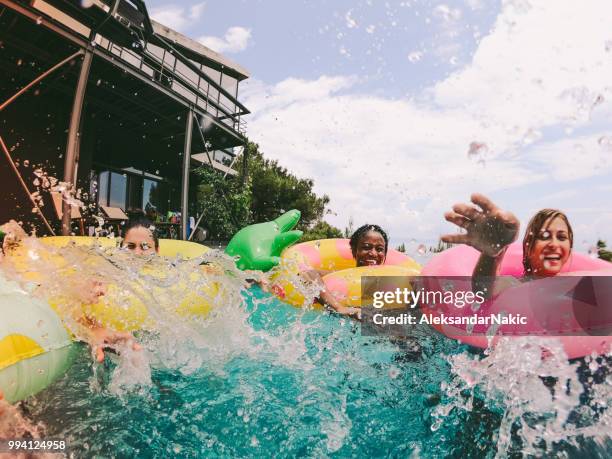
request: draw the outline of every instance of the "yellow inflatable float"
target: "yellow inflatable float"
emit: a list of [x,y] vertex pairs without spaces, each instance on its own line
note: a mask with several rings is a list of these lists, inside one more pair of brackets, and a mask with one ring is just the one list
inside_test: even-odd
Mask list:
[[[333,294],[342,305],[352,307],[361,307],[363,301],[361,289],[362,278],[368,276],[375,276],[396,277],[405,281],[403,287],[409,287],[409,280],[412,276],[419,275],[422,267],[408,256],[396,250],[388,249],[384,265],[378,266],[356,267],[356,262],[353,257],[348,239],[327,239],[300,243],[288,248],[282,253],[280,266],[272,276],[273,292],[283,301],[298,307],[304,306],[307,301],[298,279],[299,273],[309,270],[315,270],[322,274],[322,278],[327,290]],[[315,302],[314,306],[317,310],[323,307]]]
[[[116,240],[81,237],[49,237],[39,239],[29,238],[6,256],[3,265],[7,272],[24,281],[19,284],[9,280],[0,271],[0,388],[8,402],[15,402],[42,390],[63,374],[72,362],[72,348],[73,336],[66,326],[74,317],[66,317],[65,302],[71,301],[61,294],[62,289],[83,288],[88,281],[81,279],[98,270],[106,274],[102,267],[110,267],[121,274],[120,270],[112,266],[112,256],[117,256],[117,251],[109,251],[108,257],[102,256],[100,250],[116,247]],[[208,267],[201,268],[197,265],[182,264],[175,269],[189,269],[175,278],[153,262],[149,267],[145,262],[138,273],[125,273],[126,282],[108,284],[104,293],[96,303],[79,306],[79,312],[104,326],[120,331],[146,328],[155,320],[160,321],[167,320],[174,313],[184,317],[196,316],[203,317],[208,314],[215,298],[223,294],[214,279],[216,274],[223,275],[221,270]],[[211,250],[201,245],[184,241],[160,240],[159,261],[168,264],[168,258],[195,259]],[[160,302],[160,297],[166,297],[170,308],[156,310],[163,317],[151,317],[151,310],[144,304],[150,299]],[[79,263],[75,264],[71,252],[80,246]],[[21,285],[31,290],[49,288],[50,291],[38,291],[36,297]],[[55,278],[58,289],[54,291],[50,278]],[[145,286],[142,280],[152,281]],[[42,273],[40,269],[52,270]]]

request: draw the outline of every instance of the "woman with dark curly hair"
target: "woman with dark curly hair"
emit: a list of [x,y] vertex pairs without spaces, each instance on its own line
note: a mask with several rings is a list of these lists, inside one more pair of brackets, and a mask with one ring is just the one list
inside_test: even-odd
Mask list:
[[[350,238],[350,244],[352,255],[356,261],[357,267],[382,265],[385,261],[388,249],[388,237],[386,233],[380,226],[372,224],[366,224],[357,229]],[[321,273],[314,270],[303,273],[304,277],[310,281],[315,282],[323,286],[318,296],[318,301],[331,310],[343,315],[353,316],[360,319],[361,313],[360,308],[347,307],[340,304],[336,299],[333,294],[326,289],[321,278]]]

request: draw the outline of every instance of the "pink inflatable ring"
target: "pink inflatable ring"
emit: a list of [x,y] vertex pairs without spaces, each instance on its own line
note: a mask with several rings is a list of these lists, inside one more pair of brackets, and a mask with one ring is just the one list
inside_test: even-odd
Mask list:
[[[421,311],[430,319],[428,323],[445,335],[476,347],[485,348],[495,344],[501,336],[536,336],[559,339],[569,359],[581,357],[591,354],[604,354],[611,351],[612,342],[612,264],[583,254],[573,253],[558,276],[513,284],[502,290],[491,299],[481,304],[476,303],[461,307],[436,300],[427,304],[421,302]],[[480,253],[469,246],[460,245],[436,255],[422,270],[423,289],[427,291],[463,290],[471,292],[471,275]],[[502,262],[500,275],[521,278],[523,274],[521,243],[510,245]],[[494,325],[485,322],[494,316],[498,320]],[[470,317],[483,317],[466,324]],[[463,318],[448,321],[448,317]],[[505,323],[499,324],[500,316]]]

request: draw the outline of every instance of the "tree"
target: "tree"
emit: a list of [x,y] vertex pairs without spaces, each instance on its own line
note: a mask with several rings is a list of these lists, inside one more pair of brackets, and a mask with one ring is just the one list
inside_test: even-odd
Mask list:
[[329,200],[328,195],[318,196],[313,192],[314,182],[310,179],[300,179],[279,165],[277,161],[265,159],[257,144],[251,142],[247,145],[248,161],[248,180],[250,184],[252,197],[251,208],[253,221],[259,222],[272,220],[282,213],[291,209],[298,209],[301,213],[301,219],[297,228],[306,231],[322,220]]
[[597,244],[597,248],[598,258],[602,259],[606,261],[612,262],[612,251],[607,250],[606,243],[602,240],[598,240],[596,246]]
[[[313,190],[315,182],[311,179],[303,179],[299,178],[273,160],[266,159],[256,143],[249,142],[246,147],[248,166],[248,177],[241,178],[250,184],[252,197],[251,206],[252,218],[254,222],[260,222],[272,220],[290,209],[296,209],[303,213],[297,228],[307,233],[323,220],[329,200],[328,195],[318,196]],[[336,234],[328,224],[330,234]],[[243,157],[238,161],[242,167]],[[322,231],[324,227],[319,227],[316,231]]]
[[251,199],[250,187],[243,185],[241,181],[235,177],[224,178],[220,172],[203,165],[195,171],[199,181],[197,185],[197,199],[196,203],[199,215],[203,213],[202,221],[204,226],[209,230],[212,239],[228,240],[239,230],[252,222],[250,207]]
[[331,225],[324,221],[318,221],[312,228],[307,230],[304,234],[301,239],[302,242],[313,240],[335,238],[343,238],[343,232],[339,229]]
[[397,248],[396,246],[396,250],[400,252],[404,253],[406,252],[406,248],[404,243],[401,243]]
[[[249,224],[273,220],[283,213],[291,209],[298,209],[301,213],[301,220],[296,228],[305,232],[306,240],[337,237],[342,237],[342,232],[322,220],[330,197],[316,195],[313,190],[314,182],[310,179],[300,179],[279,165],[277,161],[265,159],[257,144],[250,142],[245,146],[248,160],[247,177],[241,172],[238,177],[224,177],[221,173],[206,166],[202,166],[195,172],[200,182],[196,184],[198,213],[203,213],[204,226],[208,228],[213,239],[228,240],[240,229]],[[239,158],[237,162],[243,161],[245,157]]]
[[435,247],[430,247],[429,250],[433,253],[439,253],[452,247],[452,244],[450,243],[439,240],[437,246]]
[[349,226],[345,227],[344,234],[345,238],[350,238],[354,232],[354,221],[352,215],[349,219],[348,225]]

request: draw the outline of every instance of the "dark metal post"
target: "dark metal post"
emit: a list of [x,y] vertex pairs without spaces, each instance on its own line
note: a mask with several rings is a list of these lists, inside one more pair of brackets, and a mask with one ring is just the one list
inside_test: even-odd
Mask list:
[[181,240],[187,240],[188,216],[189,181],[190,167],[191,151],[193,122],[194,114],[191,108],[190,108],[187,114],[183,159],[181,207]]
[[245,143],[243,149],[242,156],[242,186],[246,185],[248,178],[248,143]]
[[[76,189],[76,182],[79,158],[81,121],[83,105],[93,54],[90,50],[85,50],[84,57],[82,62],[71,115],[67,142],[63,181],[70,187]],[[62,235],[70,235],[71,210],[71,206],[67,200],[63,199],[62,204],[62,223],[61,225]]]

